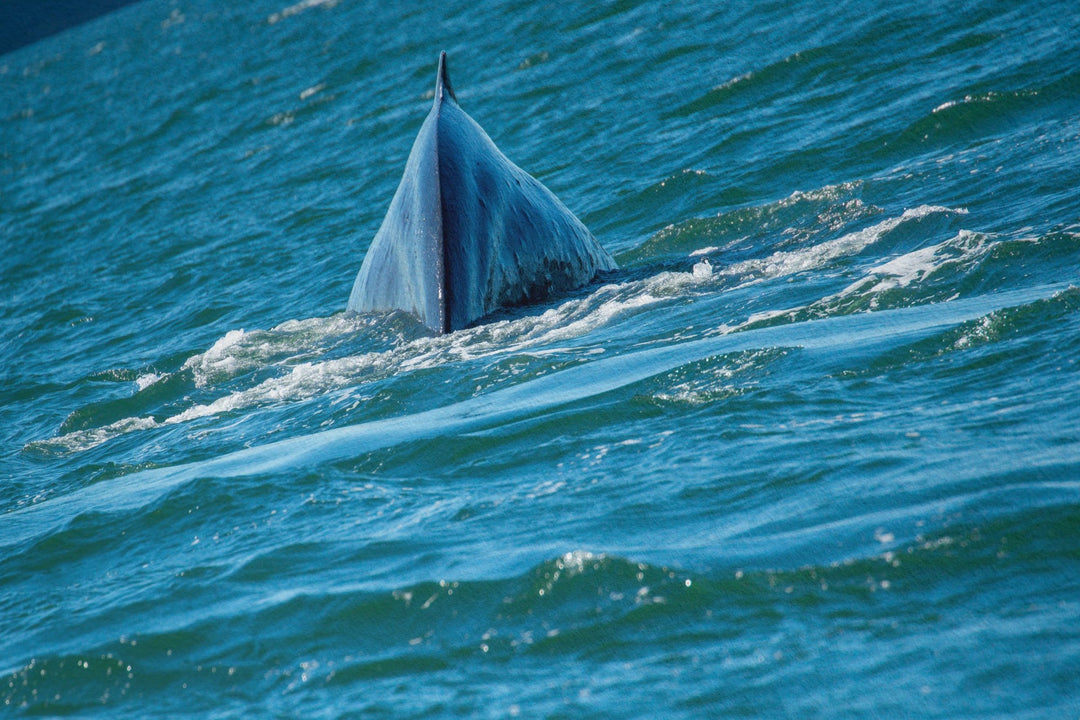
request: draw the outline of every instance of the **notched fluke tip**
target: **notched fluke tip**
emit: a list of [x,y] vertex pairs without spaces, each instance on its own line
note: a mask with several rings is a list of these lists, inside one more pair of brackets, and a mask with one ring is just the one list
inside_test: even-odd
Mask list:
[[437,81],[436,86],[436,97],[441,97],[444,92],[456,101],[456,96],[451,85],[448,73],[447,64],[447,55],[445,51],[440,52]]

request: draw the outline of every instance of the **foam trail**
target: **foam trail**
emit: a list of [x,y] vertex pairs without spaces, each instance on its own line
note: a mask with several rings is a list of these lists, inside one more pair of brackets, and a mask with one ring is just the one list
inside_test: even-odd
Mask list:
[[[810,352],[843,348],[872,349],[883,340],[891,345],[925,336],[999,310],[1050,298],[1068,285],[1048,285],[947,302],[876,312],[868,312],[737,332],[600,359],[447,406],[408,415],[322,431],[234,452],[205,461],[138,472],[101,483],[0,516],[0,546],[24,542],[88,511],[107,512],[138,507],[187,482],[202,477],[224,478],[273,473],[297,467],[309,467],[412,441],[477,432],[528,418],[556,407],[593,397],[713,356],[754,349],[796,347]],[[849,360],[853,356],[848,352],[837,355]]]

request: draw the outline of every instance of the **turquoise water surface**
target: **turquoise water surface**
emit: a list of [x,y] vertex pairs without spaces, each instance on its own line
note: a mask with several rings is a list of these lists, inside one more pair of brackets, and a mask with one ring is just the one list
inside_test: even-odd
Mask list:
[[[0,57],[0,717],[793,717],[1080,718],[1080,14],[1071,3],[582,3],[554,6],[508,1],[385,4],[352,0],[148,0]],[[410,317],[345,314],[351,285],[431,102],[438,51],[447,50],[457,98],[509,157],[552,189],[614,255],[622,269],[577,292],[438,338]]]

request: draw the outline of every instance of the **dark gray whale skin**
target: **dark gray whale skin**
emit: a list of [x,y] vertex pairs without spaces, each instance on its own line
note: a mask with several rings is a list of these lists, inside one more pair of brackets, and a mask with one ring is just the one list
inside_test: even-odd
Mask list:
[[444,51],[440,56],[433,106],[417,135],[396,193],[361,265],[346,308],[359,313],[400,310],[412,314],[435,333],[446,333],[469,326],[496,310],[538,300],[586,285],[600,272],[617,269],[615,262],[586,228],[547,188],[507,159],[478,124],[459,107],[450,83]]

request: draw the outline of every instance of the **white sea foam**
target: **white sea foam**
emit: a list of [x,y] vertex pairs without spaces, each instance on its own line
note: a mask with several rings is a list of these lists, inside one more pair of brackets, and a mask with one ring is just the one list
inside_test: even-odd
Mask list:
[[103,426],[74,431],[55,437],[29,443],[26,447],[40,450],[64,452],[82,452],[93,448],[121,435],[140,430],[151,429],[160,425],[157,421],[149,417],[129,417]]
[[229,374],[235,373],[239,364],[239,357],[232,351],[244,341],[245,333],[244,329],[230,330],[205,352],[191,357],[183,364],[183,369],[194,371],[197,385],[201,386],[206,384],[207,378],[212,375],[224,373]]
[[[893,289],[908,287],[938,271],[950,266],[965,267],[977,262],[1000,242],[985,234],[962,230],[956,236],[940,243],[921,248],[892,258],[867,270],[864,276],[834,296],[823,299],[827,301],[854,295],[877,295]],[[871,299],[871,308],[876,308],[876,301]]]
[[[32,444],[36,446],[70,452],[84,451],[126,433],[169,426],[259,406],[302,401],[338,390],[376,381],[394,374],[434,368],[448,363],[525,353],[580,338],[625,313],[664,301],[693,278],[690,273],[662,273],[648,280],[602,286],[587,296],[568,300],[540,314],[497,321],[441,336],[425,336],[401,343],[389,350],[328,359],[319,359],[336,337],[353,333],[365,322],[343,313],[331,317],[287,321],[268,331],[231,330],[208,349],[187,359],[182,368],[191,372],[196,387],[207,389],[251,370],[280,368],[282,373],[204,403],[195,404],[159,421],[149,417],[129,417],[101,427],[76,431]],[[148,373],[136,381],[138,392],[161,380],[163,376]],[[591,355],[594,349],[583,348],[580,352]]]
[[761,366],[775,351],[766,349],[748,352],[737,358],[727,357],[723,363],[711,365],[692,379],[672,384],[662,390],[653,393],[651,397],[662,402],[687,406],[699,406],[712,404],[721,399],[737,395],[744,391],[752,382],[736,382],[738,378]]
[[[166,419],[162,424],[172,424],[264,404],[300,401],[399,372],[412,372],[437,367],[446,363],[527,353],[536,354],[535,349],[547,350],[551,345],[576,340],[626,314],[669,300],[686,286],[698,283],[702,279],[689,272],[663,272],[645,280],[602,286],[586,297],[571,299],[538,315],[497,321],[441,336],[419,338],[389,351],[297,364],[286,374],[268,379],[251,388],[236,391],[207,404],[196,405]],[[220,363],[220,350],[240,346],[239,338],[227,345],[224,338],[204,355],[213,355],[207,362]],[[292,321],[276,328],[294,330],[306,324],[325,329],[321,323],[312,321]],[[604,348],[579,349],[579,353],[591,354]]]
[[196,405],[164,420],[162,424],[174,424],[254,406],[280,402],[294,402],[322,395],[332,390],[355,384],[358,377],[373,377],[391,372],[395,366],[392,353],[371,353],[358,356],[295,365],[287,374],[265,380],[250,388],[230,393],[207,404]]
[[268,330],[246,331],[242,329],[229,331],[206,351],[189,357],[185,362],[182,369],[191,371],[197,387],[208,387],[221,380],[273,364],[286,364],[322,355],[336,339],[357,332],[366,324],[345,312],[328,317],[286,321]]
[[704,258],[699,262],[692,266],[692,274],[694,278],[701,279],[708,279],[713,277],[713,268],[708,258]]
[[323,6],[331,8],[337,5],[339,0],[301,0],[301,1],[285,8],[278,12],[271,14],[267,19],[268,24],[274,24],[282,20],[305,11],[314,7]]
[[141,391],[163,379],[166,375],[151,372],[142,375],[135,379],[135,383],[138,391]]
[[703,248],[697,249],[689,253],[689,257],[696,257],[713,253],[718,251],[722,249],[717,246],[709,246]]
[[746,284],[792,275],[820,268],[839,258],[859,253],[904,223],[941,213],[963,214],[967,211],[938,206],[923,205],[906,211],[897,217],[889,218],[867,228],[812,246],[789,251],[778,251],[765,258],[747,260],[717,269],[721,274],[739,277]]
[[326,83],[320,83],[316,85],[305,89],[299,95],[299,99],[305,100],[317,94],[326,88]]

